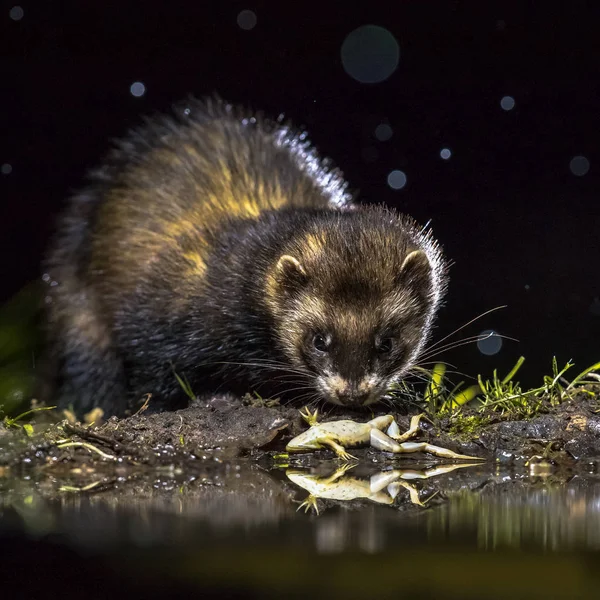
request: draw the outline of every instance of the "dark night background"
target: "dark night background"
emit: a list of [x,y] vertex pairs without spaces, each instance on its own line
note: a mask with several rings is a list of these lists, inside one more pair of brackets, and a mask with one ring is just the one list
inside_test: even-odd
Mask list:
[[[484,318],[460,334],[474,335],[488,328],[519,339],[519,343],[505,341],[499,353],[484,357],[474,344],[441,356],[471,374],[508,371],[521,353],[528,358],[518,379],[537,386],[555,354],[561,364],[571,357],[581,369],[600,359],[600,253],[598,248],[600,173],[600,2],[443,2],[411,1],[347,3],[235,2],[51,2],[15,0],[0,3],[2,85],[0,180],[3,263],[0,296],[3,301],[41,273],[39,265],[57,214],[69,193],[81,183],[85,171],[100,161],[110,141],[140,121],[141,115],[165,109],[190,93],[199,96],[215,92],[227,99],[277,116],[280,112],[304,127],[321,153],[334,159],[363,200],[389,203],[424,223],[432,219],[434,231],[454,263],[449,297],[438,322],[437,338],[494,306],[508,304],[508,308]],[[400,45],[398,67],[381,83],[361,83],[345,72],[340,48],[349,33],[367,24],[385,28]],[[397,168],[406,174],[407,184],[397,191],[388,186],[388,174]],[[379,141],[374,132],[381,123],[391,126],[392,138]],[[145,85],[145,94],[136,98],[130,91],[134,81]],[[514,99],[514,109],[503,110],[500,100],[507,95]],[[448,161],[439,156],[444,147],[452,151]]]

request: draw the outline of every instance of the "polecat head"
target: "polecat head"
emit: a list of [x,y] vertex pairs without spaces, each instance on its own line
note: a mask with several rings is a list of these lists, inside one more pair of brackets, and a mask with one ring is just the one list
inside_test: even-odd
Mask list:
[[292,239],[272,267],[267,278],[267,301],[277,324],[276,331],[280,346],[293,367],[309,374],[317,392],[325,399],[336,404],[360,406],[377,402],[413,365],[426,342],[434,316],[447,285],[446,266],[439,248],[429,234],[425,234],[409,219],[378,207],[346,213],[327,213]]

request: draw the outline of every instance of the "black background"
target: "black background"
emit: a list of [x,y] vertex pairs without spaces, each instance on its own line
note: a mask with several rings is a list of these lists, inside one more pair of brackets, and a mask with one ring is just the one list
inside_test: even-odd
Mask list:
[[[18,22],[8,16],[16,1],[0,3],[2,93],[0,163],[11,164],[12,172],[0,176],[3,261],[0,295],[4,300],[40,273],[39,264],[57,214],[69,193],[81,183],[84,171],[100,161],[112,137],[121,135],[144,114],[166,109],[189,93],[199,96],[215,92],[227,99],[277,116],[281,112],[304,127],[321,153],[334,159],[363,200],[393,205],[424,223],[432,218],[434,232],[454,263],[449,297],[438,322],[438,338],[482,312],[501,304],[509,307],[479,321],[459,335],[473,335],[490,328],[521,341],[505,343],[496,356],[483,356],[474,344],[441,356],[469,374],[508,370],[521,353],[528,358],[520,380],[534,386],[549,369],[553,354],[563,363],[571,357],[582,368],[600,359],[600,253],[598,249],[600,170],[600,2],[428,2],[424,0],[350,3],[250,2],[20,2],[25,14]],[[352,30],[372,23],[390,31],[401,46],[398,69],[383,83],[361,84],[345,73],[340,57],[341,44]],[[578,178],[568,169],[572,157],[583,154],[590,162],[590,172]],[[386,179],[392,169],[403,169],[409,181],[403,190],[391,190]],[[256,12],[257,25],[249,31],[239,28],[236,17],[244,8]],[[384,143],[374,138],[375,126],[389,122],[394,136]],[[143,81],[147,93],[138,99],[129,93],[134,81]],[[499,102],[504,95],[515,97],[515,109],[505,112]],[[453,152],[446,162],[439,157],[444,146]]]

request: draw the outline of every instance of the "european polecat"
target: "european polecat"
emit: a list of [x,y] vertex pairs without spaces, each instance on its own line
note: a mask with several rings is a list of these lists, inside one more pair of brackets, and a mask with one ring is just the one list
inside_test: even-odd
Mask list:
[[175,108],[171,116],[154,117],[116,144],[102,167],[90,173],[88,185],[71,199],[46,263],[50,337],[57,364],[57,398],[61,406],[71,406],[81,413],[98,406],[108,414],[121,414],[151,392],[151,406],[159,409],[184,407],[188,400],[173,372],[187,379],[194,393],[246,392],[268,382],[270,393],[356,406],[375,403],[412,367],[424,345],[447,284],[446,264],[436,241],[408,217],[384,208],[354,205],[341,173],[319,157],[304,136],[284,123],[249,114],[218,100],[189,101]]

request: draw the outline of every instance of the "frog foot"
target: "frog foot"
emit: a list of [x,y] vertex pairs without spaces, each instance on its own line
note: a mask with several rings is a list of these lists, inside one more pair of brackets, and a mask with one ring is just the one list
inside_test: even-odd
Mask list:
[[319,512],[317,501],[317,498],[311,494],[300,504],[297,510],[298,511],[303,508],[306,514],[307,513],[313,509],[318,516]]
[[411,420],[409,429],[401,435],[398,425],[395,420],[393,420],[386,432],[388,436],[395,440],[396,442],[401,443],[413,437],[418,433],[420,421],[425,417],[425,412],[412,417]]
[[342,448],[341,450],[337,450],[335,451],[337,456],[341,459],[347,461],[358,461],[359,459],[355,456],[349,453],[344,449]]
[[419,491],[414,485],[407,482],[401,481],[395,481],[397,482],[390,483],[387,488],[388,492],[393,499],[395,499],[399,492],[400,488],[404,488],[409,492],[410,498],[411,503],[425,508],[427,502],[434,496],[431,496],[423,502],[419,497]]
[[318,420],[318,408],[313,413],[306,405],[302,410],[299,411],[301,416],[307,423],[311,427],[317,424]]

